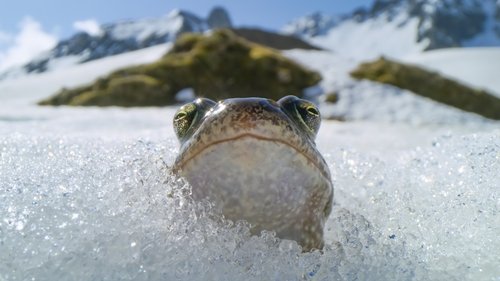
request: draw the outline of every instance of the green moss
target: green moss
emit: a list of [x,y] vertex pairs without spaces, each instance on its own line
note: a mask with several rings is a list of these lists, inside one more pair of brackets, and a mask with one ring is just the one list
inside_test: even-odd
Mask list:
[[377,61],[362,64],[355,70],[351,74],[352,77],[359,79],[366,79],[374,81],[393,85],[403,89],[411,90],[414,93],[463,110],[476,113],[485,117],[492,119],[500,120],[500,99],[485,91],[469,87],[451,79],[442,76],[438,73],[425,70],[415,66],[400,63],[383,58],[376,60]]
[[57,93],[53,96],[43,100],[38,103],[40,105],[63,105],[68,104],[71,100],[79,95],[84,92],[86,92],[92,89],[92,85],[84,85],[86,86],[82,86],[75,88],[71,89],[63,88]]
[[127,107],[130,106],[150,106],[171,104],[173,100],[169,99],[168,90],[168,86],[163,85],[155,79],[151,77],[143,75],[131,75],[110,80],[107,87],[103,89],[97,87],[91,91],[84,92],[71,100],[69,105],[74,105],[121,106]]
[[324,101],[328,103],[334,104],[338,102],[339,100],[339,96],[337,92],[330,92],[325,94],[325,99]]
[[289,94],[301,95],[303,89],[317,84],[321,79],[320,75],[303,67],[281,55],[278,51],[246,41],[227,30],[214,31],[211,35],[191,34],[186,34],[178,39],[170,52],[158,61],[150,64],[126,68],[114,72],[107,77],[99,79],[92,85],[68,90],[62,90],[53,97],[41,102],[40,104],[100,105],[139,106],[172,104],[176,93],[185,88],[193,88],[197,95],[217,100],[232,97],[239,97],[258,96],[277,99]]

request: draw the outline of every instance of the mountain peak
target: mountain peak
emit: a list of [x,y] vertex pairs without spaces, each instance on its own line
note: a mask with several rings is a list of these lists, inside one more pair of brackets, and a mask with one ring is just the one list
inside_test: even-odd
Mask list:
[[189,12],[182,10],[176,9],[161,17],[135,20],[127,20],[99,25],[100,33],[79,32],[68,39],[60,41],[52,50],[23,66],[0,73],[0,79],[8,77],[13,73],[17,75],[24,73],[40,73],[51,69],[62,62],[81,63],[109,56],[123,53],[172,41],[182,34],[188,32],[203,32],[211,29],[224,27],[228,28],[232,26],[230,18],[226,10],[221,7],[215,7],[206,19]]
[[207,21],[208,25],[212,28],[228,28],[232,27],[231,19],[230,18],[228,12],[222,7],[218,6],[213,8],[209,14]]
[[309,38],[315,43],[323,47],[340,51],[354,49],[358,54],[366,53],[368,57],[383,55],[396,56],[411,52],[453,47],[482,46],[500,46],[500,0],[375,0],[369,9],[358,9],[351,13],[334,17],[321,14],[309,15],[294,21],[284,27],[283,32]]
[[306,36],[307,37],[312,37],[324,35],[332,28],[338,23],[339,19],[325,14],[320,12],[316,12],[303,17],[289,23],[283,28],[283,32],[289,34]]

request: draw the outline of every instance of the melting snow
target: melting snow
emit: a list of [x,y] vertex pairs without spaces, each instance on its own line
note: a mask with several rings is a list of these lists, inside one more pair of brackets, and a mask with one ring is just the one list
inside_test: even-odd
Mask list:
[[[23,131],[23,126],[4,124],[21,132],[0,137],[0,277],[6,280],[170,280],[367,280],[493,280],[499,276],[499,215],[500,151],[498,130],[461,136],[463,131],[453,130],[446,134],[430,128],[419,130],[407,125],[392,126],[375,123],[347,123],[325,122],[317,141],[332,171],[336,197],[334,210],[327,224],[327,246],[323,252],[301,253],[295,242],[276,239],[271,232],[257,237],[250,236],[246,223],[225,221],[214,215],[208,202],[194,203],[189,200],[189,189],[181,179],[170,176],[168,170],[178,148],[171,127],[158,124],[157,130],[168,135],[127,134],[142,126],[137,124],[122,128],[122,138],[102,139],[98,133],[128,120],[130,112],[116,111],[117,118],[103,122],[94,111],[94,121],[103,123],[101,130],[91,131],[85,135],[59,129],[59,133],[39,131]],[[154,120],[157,113],[139,109],[135,117]],[[166,118],[174,114],[172,109],[164,109]],[[101,114],[110,114],[101,108]]]

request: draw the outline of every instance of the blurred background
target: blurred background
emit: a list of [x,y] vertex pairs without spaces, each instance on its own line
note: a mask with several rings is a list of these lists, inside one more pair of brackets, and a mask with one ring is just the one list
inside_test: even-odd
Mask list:
[[60,41],[67,40],[79,32],[86,32],[90,35],[96,35],[101,27],[126,21],[134,21],[138,22],[148,19],[158,19],[164,17],[173,10],[180,10],[191,13],[200,18],[206,18],[211,10],[216,6],[224,7],[231,19],[234,27],[258,27],[265,28],[278,32],[288,23],[292,20],[322,10],[331,10],[341,13],[350,12],[356,8],[368,6],[370,0],[332,3],[313,3],[305,4],[298,1],[291,2],[279,1],[268,3],[264,1],[257,1],[253,3],[235,3],[231,1],[159,1],[149,0],[140,5],[132,1],[108,1],[104,3],[97,1],[90,1],[83,3],[63,3],[59,1],[51,0],[42,4],[35,1],[21,1],[9,4],[6,10],[2,14],[2,21],[0,27],[0,69],[4,70],[10,67],[28,62],[44,51],[48,51],[57,45]]
[[[289,93],[319,102],[325,117],[338,120],[379,120],[418,123],[462,123],[479,115],[493,120],[500,119],[498,68],[500,36],[500,9],[496,0],[472,1],[341,1],[310,3],[277,1],[267,2],[238,3],[227,1],[151,1],[140,4],[120,1],[72,3],[17,1],[4,10],[0,27],[0,91],[4,107],[39,104],[47,105],[100,106],[164,106],[182,103],[199,96],[217,99],[242,96],[264,96],[277,99]],[[224,28],[230,34],[214,43],[219,50],[200,50],[213,32]],[[177,65],[174,61],[180,57],[190,57],[191,64]],[[228,51],[231,44],[241,45],[247,52]],[[193,33],[206,35],[198,38],[198,44],[188,42]],[[272,52],[263,52],[257,57],[250,51],[261,47]],[[474,114],[455,114],[462,111]]]

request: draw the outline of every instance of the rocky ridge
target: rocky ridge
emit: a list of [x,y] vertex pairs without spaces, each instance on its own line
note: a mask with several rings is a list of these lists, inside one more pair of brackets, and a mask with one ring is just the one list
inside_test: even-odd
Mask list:
[[389,25],[394,25],[396,29],[401,29],[416,21],[416,25],[411,27],[413,33],[412,37],[415,44],[421,44],[422,51],[452,47],[481,46],[500,46],[500,1],[496,0],[376,0],[369,9],[361,8],[351,13],[334,17],[321,13],[317,13],[294,20],[282,29],[286,33],[308,38],[326,36],[343,31],[343,27],[350,24],[353,28],[363,25],[370,25],[375,26],[379,22],[384,22]]
[[[211,29],[232,27],[232,22],[226,10],[220,7],[215,7],[209,14],[207,18],[202,18],[189,12],[180,10],[174,10],[162,17],[136,20],[129,20],[113,23],[100,25],[100,32],[94,34],[90,34],[86,32],[79,32],[68,39],[60,41],[52,50],[21,67],[21,70],[13,71],[16,73],[41,73],[49,70],[59,63],[64,60],[72,60],[72,63],[82,63],[106,57],[140,49],[164,43],[173,41],[182,34],[189,32],[203,32]],[[0,78],[9,76],[9,70],[5,73],[0,73]]]

